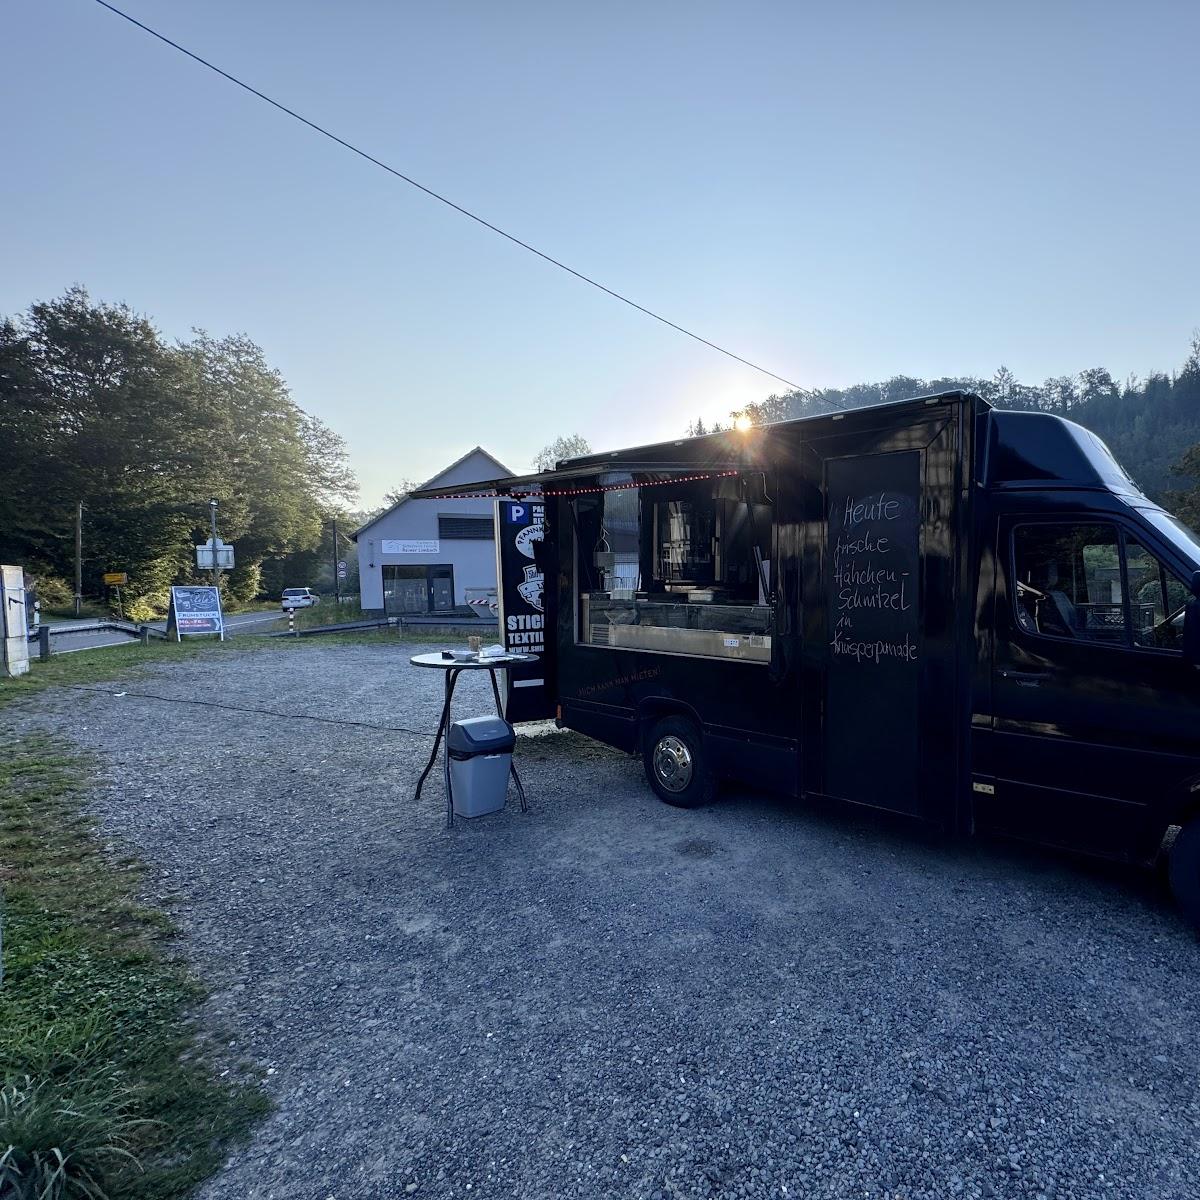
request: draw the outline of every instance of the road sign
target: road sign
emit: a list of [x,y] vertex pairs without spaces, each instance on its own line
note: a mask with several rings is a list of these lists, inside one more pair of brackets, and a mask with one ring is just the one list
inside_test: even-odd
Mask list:
[[108,572],[103,575],[103,581],[106,586],[122,586],[127,585],[128,581],[127,573],[123,572]]
[[337,565],[337,575],[339,579],[344,579],[347,577],[348,569],[348,565],[346,560],[338,560]]
[[234,553],[234,545],[223,542],[220,538],[216,538],[216,563],[213,562],[213,541],[211,537],[207,542],[195,545],[197,568],[203,570],[211,570],[215,567],[222,569],[233,569],[235,564]]

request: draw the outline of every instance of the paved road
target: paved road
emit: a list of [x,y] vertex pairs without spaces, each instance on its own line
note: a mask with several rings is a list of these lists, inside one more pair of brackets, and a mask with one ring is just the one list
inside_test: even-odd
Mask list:
[[[51,644],[51,654],[69,653],[81,650],[128,644],[132,639],[111,629],[94,629],[95,620],[77,620],[69,619],[48,622],[52,631]],[[226,615],[227,636],[239,633],[262,633],[272,628],[274,623],[283,620],[278,612],[251,612]],[[165,630],[166,621],[150,622],[151,628]],[[36,648],[31,645],[31,652],[36,654]]]

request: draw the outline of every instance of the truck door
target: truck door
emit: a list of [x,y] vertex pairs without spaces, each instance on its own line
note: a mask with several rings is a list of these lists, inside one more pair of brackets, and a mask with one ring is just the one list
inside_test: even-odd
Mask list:
[[957,662],[957,599],[962,575],[959,495],[963,439],[969,432],[960,406],[936,405],[872,429],[866,414],[805,445],[805,464],[819,508],[808,519],[804,567],[803,769],[804,791],[940,821],[950,821],[955,795],[965,703],[959,696]]
[[1196,672],[1183,662],[1180,646],[1187,587],[1153,542],[1153,534],[1120,514],[1039,511],[1000,515],[997,530],[998,563],[992,691],[993,725],[985,758],[993,793],[975,793],[976,826],[1039,841],[1133,859],[1144,859],[1156,852],[1166,805],[1197,765],[1194,759],[1200,704]]

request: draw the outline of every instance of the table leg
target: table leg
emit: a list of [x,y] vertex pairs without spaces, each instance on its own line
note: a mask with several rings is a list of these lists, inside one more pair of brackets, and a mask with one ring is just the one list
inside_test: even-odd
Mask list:
[[447,807],[447,829],[452,828],[454,823],[454,812],[448,741],[448,737],[451,720],[451,706],[454,689],[461,670],[449,670],[447,674],[446,704],[444,724],[446,743],[443,753],[443,764],[444,784]]
[[[522,812],[528,812],[528,806],[525,793],[514,763],[510,759],[510,772],[518,793]],[[503,719],[507,720],[506,713],[500,695],[495,670],[489,670],[489,674],[495,699],[497,714]]]
[[436,760],[443,736],[448,735],[450,709],[453,687],[453,678],[456,672],[447,670],[445,677],[444,690],[444,702],[434,743],[430,757],[419,778],[415,791],[414,800],[419,800],[423,785]]

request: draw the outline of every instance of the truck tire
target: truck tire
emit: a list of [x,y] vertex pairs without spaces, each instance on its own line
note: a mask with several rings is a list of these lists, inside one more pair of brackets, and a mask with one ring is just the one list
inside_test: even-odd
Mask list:
[[1169,878],[1172,891],[1184,913],[1193,924],[1200,928],[1200,816],[1195,816],[1182,828],[1171,849],[1169,863]]
[[716,796],[717,782],[709,764],[701,733],[694,722],[682,716],[668,716],[654,724],[645,740],[643,754],[645,771],[651,787],[661,800],[675,807],[694,808],[710,802]]

